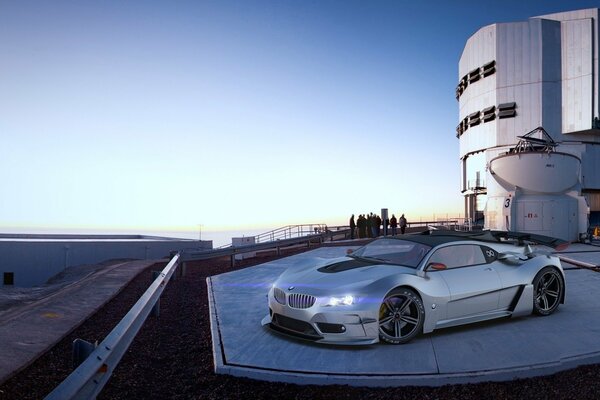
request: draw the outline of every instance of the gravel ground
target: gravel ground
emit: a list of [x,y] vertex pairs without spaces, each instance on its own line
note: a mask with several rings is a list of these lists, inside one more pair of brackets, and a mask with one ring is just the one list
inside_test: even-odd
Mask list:
[[[509,382],[443,386],[438,388],[407,387],[397,388],[359,388],[344,386],[306,386],[265,382],[214,374],[205,277],[232,270],[228,258],[193,263],[189,266],[186,277],[169,283],[161,299],[161,313],[158,318],[150,317],[147,321],[101,394],[99,399],[234,399],[251,397],[258,399],[335,399],[477,399],[481,398],[522,399],[600,399],[600,375],[597,370],[598,365],[585,366],[546,377],[517,380]],[[27,368],[0,386],[0,399],[41,399],[71,372],[71,343],[76,337],[91,341],[102,340],[149,286],[152,270],[159,270],[164,265],[156,265],[144,271],[135,279],[114,299],[48,352]],[[237,269],[275,259],[273,255],[238,262]],[[305,250],[290,250],[287,255]]]

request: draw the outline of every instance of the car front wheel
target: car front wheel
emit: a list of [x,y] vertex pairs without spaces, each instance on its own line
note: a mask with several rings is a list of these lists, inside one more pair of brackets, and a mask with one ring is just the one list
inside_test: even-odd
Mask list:
[[559,306],[564,290],[564,283],[560,272],[554,268],[550,267],[545,267],[537,274],[533,281],[534,292],[533,311],[536,314],[544,316],[552,314]]
[[412,290],[404,288],[394,290],[388,294],[380,306],[379,315],[379,333],[380,339],[388,343],[395,344],[402,344],[409,341],[422,331],[425,314],[423,304],[418,295]]

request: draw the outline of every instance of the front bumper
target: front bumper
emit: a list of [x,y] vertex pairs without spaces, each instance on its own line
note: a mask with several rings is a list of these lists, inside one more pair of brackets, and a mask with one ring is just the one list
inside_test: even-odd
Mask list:
[[378,323],[375,310],[364,310],[350,306],[328,307],[320,306],[316,304],[306,309],[298,309],[278,303],[270,293],[269,298],[269,314],[263,318],[262,325],[267,326],[278,332],[291,336],[320,343],[325,343],[347,345],[373,344],[379,341]]

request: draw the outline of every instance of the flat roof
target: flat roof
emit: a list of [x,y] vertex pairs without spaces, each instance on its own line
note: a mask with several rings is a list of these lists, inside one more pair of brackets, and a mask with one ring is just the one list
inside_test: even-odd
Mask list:
[[191,239],[140,235],[121,235],[99,234],[18,234],[0,233],[0,242],[131,242],[154,241],[188,241],[193,242],[198,240]]

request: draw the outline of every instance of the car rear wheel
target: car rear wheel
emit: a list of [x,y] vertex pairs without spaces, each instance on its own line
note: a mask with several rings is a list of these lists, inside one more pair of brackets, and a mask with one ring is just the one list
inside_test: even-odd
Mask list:
[[412,290],[404,288],[394,290],[388,294],[380,306],[379,315],[379,335],[381,340],[393,344],[402,344],[409,341],[422,331],[425,314],[423,304],[418,295]]
[[564,290],[564,283],[560,272],[554,268],[550,267],[545,267],[537,274],[533,281],[534,290],[533,311],[536,314],[544,316],[552,314],[559,306]]

